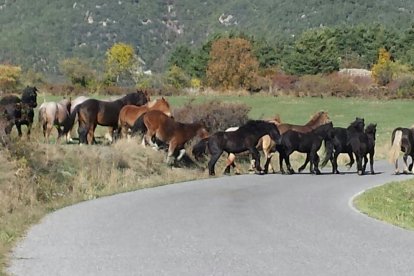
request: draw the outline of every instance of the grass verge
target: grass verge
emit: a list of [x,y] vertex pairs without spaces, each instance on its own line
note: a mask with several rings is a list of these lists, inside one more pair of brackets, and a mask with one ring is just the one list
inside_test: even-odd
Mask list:
[[414,230],[414,180],[409,180],[402,182],[394,182],[382,186],[376,187],[366,191],[357,197],[354,201],[355,206],[363,213],[369,216],[392,224],[410,230]]

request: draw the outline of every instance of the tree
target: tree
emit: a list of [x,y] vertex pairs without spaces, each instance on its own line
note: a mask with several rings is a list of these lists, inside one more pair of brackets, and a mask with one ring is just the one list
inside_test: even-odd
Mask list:
[[126,81],[130,81],[132,80],[136,81],[135,76],[140,73],[141,69],[139,57],[135,53],[133,46],[125,43],[115,43],[106,53],[106,63],[105,63],[107,79],[108,81],[118,83],[122,80]]
[[334,36],[332,30],[328,28],[323,28],[307,31],[302,33],[298,40],[296,40],[294,45],[285,61],[284,69],[289,73],[297,75],[327,73],[335,71],[339,69],[339,64],[338,53]]
[[15,89],[16,89],[20,79],[22,70],[19,66],[8,65],[4,64],[0,64],[0,90],[7,91],[11,91]]
[[59,62],[59,68],[60,72],[70,79],[72,84],[79,85],[86,88],[88,84],[96,78],[95,76],[96,74],[94,70],[90,68],[87,62],[78,58],[68,58]]
[[243,88],[250,88],[255,81],[258,69],[258,62],[252,51],[251,43],[247,40],[239,38],[222,38],[213,42],[210,54],[210,58],[207,69],[207,80],[209,85],[216,88],[232,89]]
[[385,48],[381,48],[379,51],[378,59],[377,63],[373,65],[372,70],[372,75],[377,84],[383,86],[391,82],[393,74],[392,67],[391,55],[390,54]]

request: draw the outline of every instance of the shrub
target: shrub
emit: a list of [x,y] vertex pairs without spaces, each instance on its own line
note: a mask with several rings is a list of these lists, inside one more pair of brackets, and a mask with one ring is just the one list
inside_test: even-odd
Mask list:
[[201,120],[204,121],[210,133],[218,131],[222,131],[230,127],[242,125],[247,122],[250,109],[246,104],[220,102],[215,100],[201,104],[196,104],[192,101],[187,102],[183,107],[179,108],[174,111],[174,117],[177,121],[182,122],[189,123]]

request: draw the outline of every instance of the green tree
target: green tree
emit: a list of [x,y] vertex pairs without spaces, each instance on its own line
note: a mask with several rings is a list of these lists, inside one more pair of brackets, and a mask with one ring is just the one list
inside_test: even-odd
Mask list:
[[76,58],[68,58],[59,62],[59,69],[63,75],[70,79],[71,83],[75,85],[79,85],[85,88],[89,84],[96,79],[96,72],[88,65],[87,61]]
[[289,54],[285,60],[284,69],[291,74],[300,75],[309,74],[328,73],[339,69],[338,51],[336,46],[336,42],[331,29],[327,28],[311,30],[305,32],[296,40],[294,45]]

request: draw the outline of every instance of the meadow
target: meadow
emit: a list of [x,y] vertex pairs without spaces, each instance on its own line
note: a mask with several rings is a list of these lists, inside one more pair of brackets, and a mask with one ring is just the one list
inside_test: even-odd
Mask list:
[[[39,126],[35,123],[31,141],[16,141],[10,151],[1,150],[0,157],[0,274],[7,262],[7,253],[31,225],[38,222],[45,214],[56,209],[82,201],[112,194],[194,179],[207,177],[206,163],[197,163],[189,167],[168,167],[163,163],[164,153],[142,148],[137,139],[129,142],[120,141],[112,145],[106,144],[80,147],[72,144],[44,144]],[[295,97],[281,96],[277,97],[259,94],[254,96],[214,95],[172,96],[166,97],[173,109],[180,107],[189,101],[193,104],[201,103],[211,100],[244,103],[251,107],[249,117],[253,119],[266,119],[278,114],[284,122],[303,124],[307,122],[312,114],[320,110],[328,111],[334,126],[345,127],[357,117],[364,117],[367,123],[378,123],[376,159],[386,159],[392,129],[398,126],[412,126],[414,117],[413,100],[388,100],[324,97],[326,98]],[[52,100],[56,101],[62,98],[39,94],[38,103]],[[294,168],[303,160],[303,156],[297,153]],[[223,156],[221,162],[217,164],[217,171],[220,176],[224,161]],[[242,162],[242,171],[247,172],[248,162]],[[363,211],[370,214],[370,209],[379,207],[371,205]],[[97,135],[103,134],[106,130],[99,127]],[[372,197],[363,200],[372,201]],[[407,185],[414,186],[410,181]],[[57,135],[55,131],[51,135]],[[413,215],[410,220],[414,221]]]

